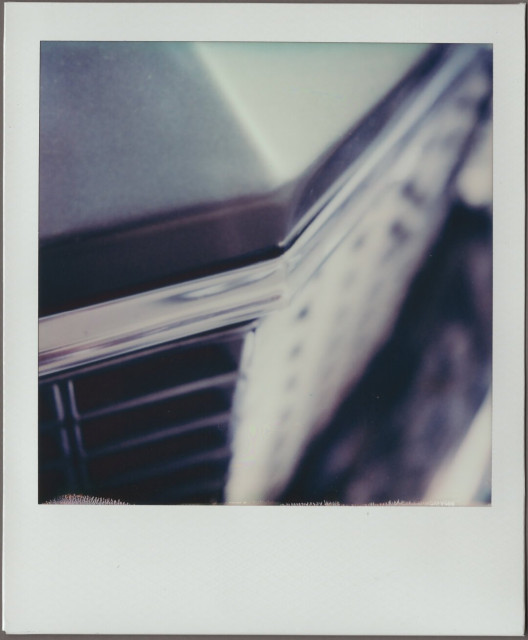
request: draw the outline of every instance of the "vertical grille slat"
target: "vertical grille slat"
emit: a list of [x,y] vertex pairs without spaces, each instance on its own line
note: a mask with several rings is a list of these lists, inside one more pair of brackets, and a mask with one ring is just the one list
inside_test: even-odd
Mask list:
[[59,389],[56,384],[53,384],[48,386],[39,388],[39,407],[38,411],[39,415],[39,424],[43,426],[48,425],[52,427],[64,419],[64,409]]
[[[40,383],[40,414],[48,420],[41,422],[39,451],[41,502],[74,491],[128,502],[145,504],[180,503],[184,500],[215,503],[221,501],[231,454],[231,436],[229,427],[232,401],[238,377],[238,368],[245,336],[249,330],[247,325],[171,344],[87,367]],[[76,468],[77,482],[63,468],[63,477],[46,479],[54,467],[49,465],[55,452],[52,445],[60,442],[60,429],[68,432],[70,447],[60,449],[64,462]],[[49,402],[56,395],[65,408],[60,411]],[[62,423],[56,419],[62,414]]]
[[43,501],[69,487],[74,488],[75,482],[70,452],[69,440],[66,432],[65,413],[64,404],[59,386],[55,383],[46,386],[40,385],[39,390],[39,434],[38,449],[39,471],[39,501]]

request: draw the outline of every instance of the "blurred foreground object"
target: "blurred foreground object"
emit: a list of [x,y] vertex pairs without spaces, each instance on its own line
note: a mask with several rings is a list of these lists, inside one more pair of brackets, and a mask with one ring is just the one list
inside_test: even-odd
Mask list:
[[490,386],[491,298],[491,210],[486,130],[490,118],[491,51],[481,46],[214,43],[43,43],[41,52],[40,329],[40,379],[39,500],[70,492],[142,504],[337,502],[346,504],[423,500],[436,473],[461,442]]
[[[470,209],[459,203],[452,211],[446,226],[413,284],[391,336],[370,364],[363,378],[343,404],[332,424],[312,444],[284,497],[285,501],[338,502],[355,504],[422,501],[467,504],[477,501],[490,502],[491,486],[483,494],[480,489],[490,472],[491,440],[491,416],[485,399],[491,384],[492,250],[491,218],[486,211]],[[466,443],[462,465],[467,474],[462,476],[451,463],[483,402],[476,428],[479,432]]]

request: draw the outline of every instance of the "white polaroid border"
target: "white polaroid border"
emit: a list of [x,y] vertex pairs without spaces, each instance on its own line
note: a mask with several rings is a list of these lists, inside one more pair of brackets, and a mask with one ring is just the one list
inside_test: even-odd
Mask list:
[[[524,5],[513,5],[83,4],[22,3],[6,4],[5,77],[4,320],[4,628],[10,633],[224,634],[427,635],[523,635],[524,384]],[[37,504],[37,269],[39,41],[43,40],[263,40],[292,41],[459,42],[492,43],[494,54],[494,234],[493,503],[491,507],[256,507],[49,506]]]

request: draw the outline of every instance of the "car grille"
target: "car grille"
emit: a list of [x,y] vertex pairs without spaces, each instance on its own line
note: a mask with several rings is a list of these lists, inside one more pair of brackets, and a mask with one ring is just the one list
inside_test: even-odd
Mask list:
[[231,453],[230,413],[247,324],[170,344],[72,371],[68,375],[44,378],[40,385],[40,500],[46,500],[61,493],[83,493],[138,503],[177,503],[183,501],[198,503],[222,502],[226,475]]
[[461,48],[433,80],[425,96],[414,95],[396,114],[379,142],[371,144],[359,161],[352,159],[285,238],[274,258],[200,278],[40,319],[40,501],[65,493],[78,493],[138,504],[219,503],[278,503],[309,445],[317,438],[390,336],[410,287],[446,221],[453,202],[455,180],[479,132],[489,119],[491,79],[488,55]]

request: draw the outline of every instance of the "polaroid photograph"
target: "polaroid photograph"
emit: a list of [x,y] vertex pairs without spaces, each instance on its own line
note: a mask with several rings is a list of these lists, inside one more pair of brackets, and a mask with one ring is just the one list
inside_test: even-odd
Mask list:
[[160,633],[377,635],[522,635],[524,627],[523,527],[524,135],[524,6],[491,6],[7,3],[5,40],[4,629],[10,633]]

